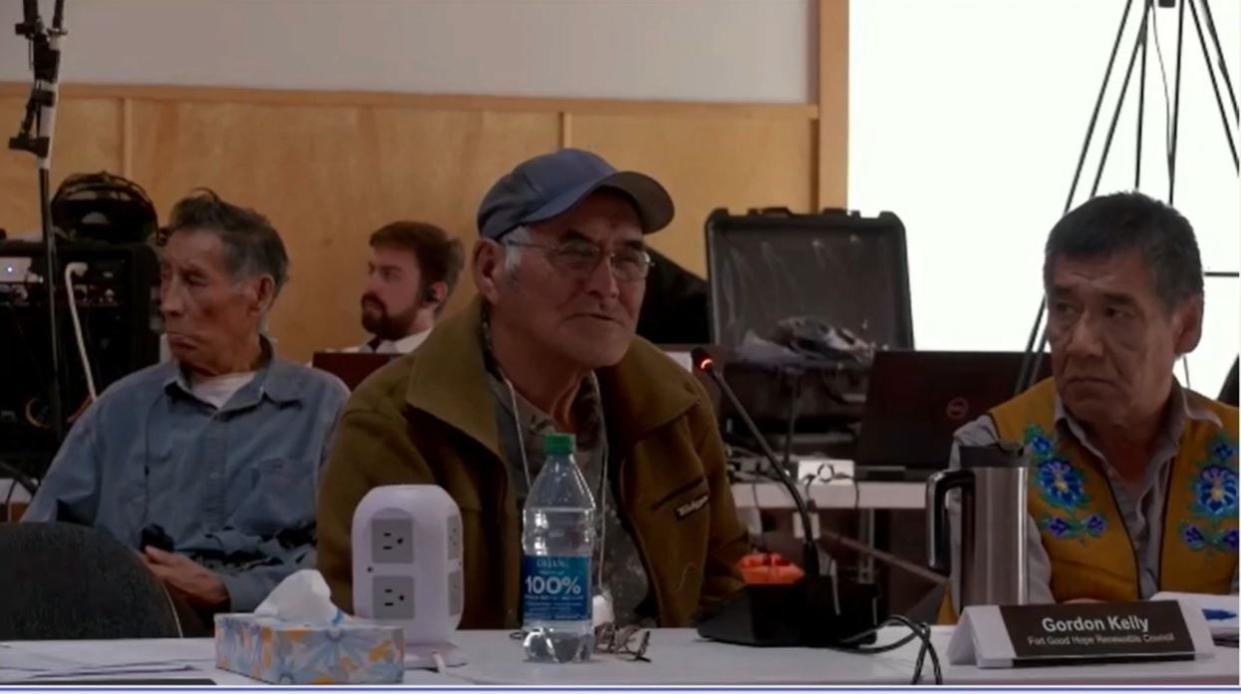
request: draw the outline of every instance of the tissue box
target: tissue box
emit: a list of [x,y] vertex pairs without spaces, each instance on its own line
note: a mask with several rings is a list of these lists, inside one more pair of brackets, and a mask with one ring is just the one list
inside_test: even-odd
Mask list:
[[237,613],[215,615],[216,667],[266,682],[280,684],[396,684],[402,682],[404,670],[404,637],[402,628],[352,620],[331,626],[288,622],[276,618]]

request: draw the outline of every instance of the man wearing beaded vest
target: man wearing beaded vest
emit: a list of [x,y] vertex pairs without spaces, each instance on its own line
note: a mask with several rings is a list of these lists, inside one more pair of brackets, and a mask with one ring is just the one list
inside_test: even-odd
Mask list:
[[[1172,374],[1177,359],[1196,348],[1201,336],[1204,305],[1202,265],[1194,233],[1188,221],[1173,208],[1136,192],[1096,197],[1067,214],[1051,231],[1045,249],[1044,275],[1053,376],[958,430],[953,451],[954,465],[958,446],[981,446],[1003,440],[1022,443],[1031,462],[1027,534],[1030,601],[1038,603],[1084,600],[1117,601],[1145,599],[1160,591],[1237,593],[1238,511],[1237,465],[1238,410],[1183,387]],[[940,621],[951,621],[955,615],[947,600]]]

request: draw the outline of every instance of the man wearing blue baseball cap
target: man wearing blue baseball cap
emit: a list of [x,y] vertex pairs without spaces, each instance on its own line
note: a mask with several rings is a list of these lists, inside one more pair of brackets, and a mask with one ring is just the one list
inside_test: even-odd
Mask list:
[[619,172],[592,152],[568,149],[527,160],[496,182],[480,204],[472,271],[479,296],[465,312],[442,323],[416,353],[398,360],[368,379],[353,395],[343,414],[319,498],[319,565],[339,606],[352,612],[350,526],[357,503],[374,486],[393,484],[440,484],[456,501],[463,517],[465,588],[463,628],[513,628],[520,624],[521,511],[530,484],[543,460],[543,434],[554,431],[576,434],[578,462],[597,502],[596,610],[613,614],[617,623],[687,626],[699,612],[733,595],[742,585],[736,564],[747,548],[746,533],[738,520],[727,479],[723,449],[710,400],[694,378],[634,333],[651,262],[643,238],[669,224],[675,211],[667,191],[654,179],[638,172]]

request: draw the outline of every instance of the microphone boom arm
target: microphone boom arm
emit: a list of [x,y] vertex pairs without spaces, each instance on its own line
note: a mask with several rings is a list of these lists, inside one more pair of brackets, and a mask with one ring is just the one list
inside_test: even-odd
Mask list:
[[805,541],[803,567],[808,576],[816,577],[821,576],[818,549],[812,534],[813,529],[807,504],[788,472],[778,461],[774,452],[731,388],[715,369],[714,361],[706,351],[701,348],[697,348],[692,351],[692,356],[695,367],[708,375],[719,388],[731,405],[737,412],[748,430],[756,439],[764,456],[775,472],[780,482],[792,497],[803,528],[803,536]]

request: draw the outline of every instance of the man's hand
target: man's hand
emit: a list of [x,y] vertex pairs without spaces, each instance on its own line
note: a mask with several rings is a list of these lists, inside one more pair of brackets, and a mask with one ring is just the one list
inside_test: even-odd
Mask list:
[[160,581],[183,596],[189,602],[196,607],[214,611],[226,608],[229,601],[229,595],[223,582],[217,574],[182,555],[164,551],[147,545],[140,555],[146,565]]

